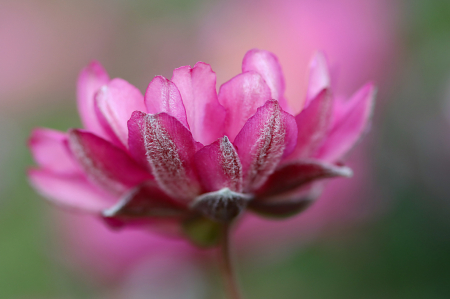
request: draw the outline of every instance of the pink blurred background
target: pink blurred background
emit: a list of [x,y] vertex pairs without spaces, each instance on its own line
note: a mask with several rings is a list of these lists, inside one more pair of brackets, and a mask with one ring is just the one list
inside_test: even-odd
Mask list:
[[[50,117],[61,109],[72,108],[75,116],[75,85],[78,72],[92,59],[100,60],[112,76],[122,77],[143,90],[153,77],[161,74],[169,78],[173,69],[182,65],[193,65],[199,60],[209,63],[217,74],[218,86],[239,73],[243,56],[250,48],[260,48],[274,52],[280,60],[286,79],[288,101],[297,112],[300,108],[306,91],[308,63],[316,49],[325,52],[331,66],[335,94],[348,97],[368,80],[375,80],[381,92],[377,103],[389,101],[383,97],[390,84],[399,48],[398,39],[398,2],[385,0],[352,0],[214,1],[198,1],[186,6],[176,1],[165,6],[161,3],[90,1],[3,1],[0,6],[0,113],[12,118],[16,116],[31,119]],[[371,142],[371,134],[352,154],[349,163],[356,175],[351,179],[337,179],[329,183],[325,194],[304,214],[287,220],[273,221],[246,215],[237,229],[234,239],[238,259],[244,263],[282,260],[319,238],[325,238],[344,232],[351,235],[352,228],[377,216],[385,208],[374,188],[369,154]],[[56,241],[52,251],[67,268],[104,286],[116,283],[135,286],[140,279],[136,278],[143,264],[152,262],[155,256],[165,256],[165,266],[157,266],[153,269],[172,269],[173,265],[187,265],[187,269],[196,268],[199,272],[197,282],[210,270],[212,260],[201,262],[210,252],[195,249],[184,241],[168,239],[152,233],[137,231],[110,232],[101,222],[87,216],[75,215],[50,207],[46,222]],[[79,123],[63,124],[77,127]],[[5,153],[0,159],[8,159]]]

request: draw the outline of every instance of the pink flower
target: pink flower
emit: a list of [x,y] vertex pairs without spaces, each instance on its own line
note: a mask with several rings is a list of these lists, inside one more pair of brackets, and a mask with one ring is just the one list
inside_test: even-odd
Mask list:
[[278,217],[295,214],[307,207],[319,194],[322,179],[340,176],[351,176],[351,170],[341,164],[341,159],[363,133],[370,115],[375,89],[371,84],[365,85],[348,100],[332,97],[326,59],[320,53],[315,56],[311,63],[308,89],[301,112],[294,117],[284,95],[285,83],[277,58],[270,52],[253,49],[245,55],[242,67],[243,72],[222,85],[216,94],[216,76],[209,65],[199,61],[193,68],[186,66],[175,69],[171,81],[158,75],[150,83],[144,96],[134,87],[122,79],[111,79],[98,63],[94,62],[82,71],[78,84],[78,105],[85,130],[73,129],[66,133],[45,129],[37,129],[31,134],[30,145],[34,157],[40,167],[29,171],[30,180],[36,189],[46,197],[58,204],[101,215],[112,227],[127,225],[149,226],[177,234],[182,234],[181,227],[187,228],[210,219],[216,222],[228,222],[238,216],[246,207],[261,214]]

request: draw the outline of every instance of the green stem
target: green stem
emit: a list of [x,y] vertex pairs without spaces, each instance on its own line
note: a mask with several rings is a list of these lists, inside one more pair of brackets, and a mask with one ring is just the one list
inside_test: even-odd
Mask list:
[[222,234],[221,241],[220,256],[222,268],[222,273],[225,285],[225,290],[229,299],[242,299],[236,279],[233,268],[232,263],[230,252],[229,236],[230,234],[229,224],[224,224]]

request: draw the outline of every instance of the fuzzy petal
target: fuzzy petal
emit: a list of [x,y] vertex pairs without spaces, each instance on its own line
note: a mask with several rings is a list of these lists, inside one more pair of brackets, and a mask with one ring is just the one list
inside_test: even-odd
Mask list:
[[216,90],[216,76],[209,65],[199,61],[192,69],[189,65],[174,70],[172,80],[176,85],[181,95],[184,106],[186,110],[187,119],[190,129],[195,140],[203,144],[210,144],[223,135],[223,125],[225,117],[225,110],[218,102]]
[[333,122],[330,130],[323,145],[318,150],[315,156],[320,159],[333,162],[337,161],[343,157],[354,145],[359,139],[362,134],[367,128],[373,108],[375,93],[375,87],[370,83],[364,86],[353,95],[351,99],[343,103],[335,103],[334,114],[339,115]]
[[135,112],[129,122],[130,136],[135,139],[130,141],[130,151],[134,151],[133,155],[139,159],[142,159],[143,151],[154,176],[159,185],[167,194],[176,199],[186,203],[193,198],[199,193],[200,189],[193,159],[198,145],[193,138],[189,130],[184,126],[175,118],[165,113],[161,113],[154,115],[149,114],[145,115],[140,113]]
[[236,138],[234,144],[240,157],[243,169],[244,187],[244,191],[247,192],[259,188],[273,172],[283,157],[291,153],[295,146],[297,139],[297,128],[294,117],[283,111],[277,101],[271,100],[266,103],[263,107],[259,108],[254,116],[248,120]]
[[105,131],[113,133],[112,139],[113,141],[115,136],[123,146],[128,144],[128,133],[127,122],[134,111],[145,111],[147,110],[144,103],[144,98],[139,90],[124,80],[117,78],[112,80],[109,84],[102,86],[95,97],[95,102],[99,119],[100,119],[104,127]]
[[298,134],[298,140],[294,151],[285,159],[289,161],[304,159],[310,157],[317,149],[321,144],[327,133],[330,125],[332,113],[332,97],[328,90],[323,90],[311,103],[308,107],[301,112],[295,119],[297,124]]
[[242,168],[239,157],[233,145],[229,140],[227,136],[224,137],[198,151],[195,156],[195,162],[203,188],[207,192],[216,191],[226,187],[235,192],[242,192]]
[[197,197],[191,205],[192,209],[202,214],[213,221],[229,223],[243,212],[248,203],[252,198],[248,195],[231,191],[228,187],[221,190],[202,194],[201,196]]
[[71,130],[69,133],[69,147],[91,181],[111,192],[119,195],[147,180],[151,180],[152,176],[142,168],[122,150],[109,142],[91,133],[79,130]]
[[271,99],[271,91],[260,74],[254,71],[250,71],[238,75],[222,85],[219,92],[218,98],[220,103],[226,110],[225,131],[226,135],[233,141],[248,119],[254,115],[259,107],[263,106],[267,101]]
[[283,218],[295,215],[303,211],[311,205],[320,195],[322,193],[323,187],[319,182],[314,184],[309,184],[287,194],[263,199],[257,198],[249,203],[249,208],[267,217]]
[[281,106],[285,111],[289,111],[289,107],[287,106],[287,102],[284,97],[285,89],[285,82],[281,66],[279,62],[277,57],[272,53],[268,51],[256,49],[252,49],[247,52],[244,57],[242,65],[242,72],[254,71],[258,72],[263,78],[269,87],[271,91],[271,95],[272,99],[278,100]]
[[96,61],[92,61],[88,66],[83,69],[78,78],[77,91],[77,100],[78,108],[83,126],[88,130],[102,137],[106,137],[107,135],[99,121],[95,110],[94,99],[95,94],[101,87],[109,82],[109,76],[100,63]]
[[287,192],[300,187],[313,181],[335,177],[348,177],[352,176],[352,172],[350,168],[343,166],[328,164],[313,160],[305,160],[302,161],[286,165],[278,169],[272,174],[261,188],[255,192],[257,197],[268,197]]
[[67,135],[66,133],[50,129],[40,128],[38,129],[34,129],[28,142],[34,159],[40,167],[55,173],[62,174],[70,174],[81,173],[80,168],[72,157],[65,144],[67,140]]
[[115,200],[114,197],[100,190],[91,184],[83,175],[67,176],[56,174],[46,170],[36,169],[32,169],[28,171],[28,176],[33,187],[44,197],[58,205],[79,210],[97,213],[101,212],[105,208],[111,207]]
[[176,85],[171,81],[167,79],[162,76],[156,76],[150,83],[146,91],[145,96],[145,103],[149,114],[154,114],[164,112],[174,117],[178,120],[189,129],[189,126],[187,121],[186,112],[180,93]]
[[310,63],[310,70],[308,87],[307,92],[306,101],[304,107],[308,107],[311,101],[315,98],[325,89],[330,89],[330,78],[327,61],[325,57],[322,52],[317,52],[314,56]]
[[144,141],[145,120],[146,113],[140,111],[136,111],[132,113],[131,118],[127,121],[128,131],[129,136],[128,145],[129,151],[132,157],[136,160],[139,165],[145,165],[147,169],[151,172],[151,168],[147,160],[146,151]]

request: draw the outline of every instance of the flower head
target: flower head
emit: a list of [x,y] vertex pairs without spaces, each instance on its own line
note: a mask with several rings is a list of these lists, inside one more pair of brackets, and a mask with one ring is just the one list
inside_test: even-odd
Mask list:
[[151,81],[144,96],[134,87],[122,79],[110,79],[99,63],[93,62],[81,72],[78,84],[78,107],[85,129],[72,129],[65,133],[44,129],[35,129],[30,139],[30,147],[39,167],[29,171],[30,180],[36,189],[47,198],[61,205],[98,214],[114,227],[128,225],[149,226],[180,234],[180,228],[194,239],[204,239],[216,223],[232,221],[247,208],[265,215],[279,217],[295,214],[307,207],[320,193],[322,179],[340,176],[351,176],[351,170],[342,164],[342,159],[364,131],[369,118],[374,96],[374,87],[370,84],[365,85],[348,100],[332,96],[326,60],[320,53],[311,62],[309,85],[303,109],[294,117],[284,95],[285,86],[280,64],[271,52],[254,49],[245,54],[241,73],[224,84],[216,91],[216,76],[209,65],[199,61],[193,68],[186,66],[175,69],[171,81],[159,75]]

